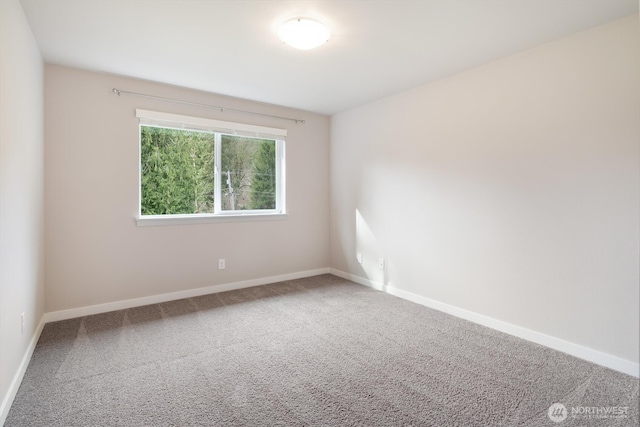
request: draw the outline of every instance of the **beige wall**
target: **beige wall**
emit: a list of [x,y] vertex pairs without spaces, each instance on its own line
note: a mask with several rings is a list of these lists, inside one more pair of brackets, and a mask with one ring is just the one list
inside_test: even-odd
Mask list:
[[[46,308],[48,312],[293,273],[328,267],[328,163],[329,117],[116,76],[48,65],[45,70],[46,144],[46,247],[47,267]],[[290,216],[284,221],[250,222],[150,227],[137,227],[134,221],[138,207],[138,120],[134,117],[136,108],[262,125],[287,128],[287,205]],[[118,97],[111,92],[112,87],[177,99],[306,119],[306,124],[235,113],[224,113],[214,110],[122,95]],[[226,258],[226,270],[218,270],[217,258]]]
[[[382,282],[411,293],[638,363],[639,242],[640,36],[637,14],[331,117],[331,267],[376,282]],[[379,256],[387,259],[387,270],[383,272],[376,265]],[[362,266],[355,259],[359,251],[365,256]]]
[[[43,87],[43,63],[38,49],[18,0],[0,0],[0,397],[3,405],[0,414],[1,425],[9,397],[9,387],[36,331],[43,313],[44,279],[44,186]],[[21,333],[21,313],[25,313],[25,332]]]

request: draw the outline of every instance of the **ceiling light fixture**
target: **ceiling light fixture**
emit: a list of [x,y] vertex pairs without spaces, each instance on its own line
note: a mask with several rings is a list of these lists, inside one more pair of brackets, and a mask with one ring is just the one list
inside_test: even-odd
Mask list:
[[280,27],[277,34],[280,39],[285,43],[297,49],[306,50],[317,47],[328,41],[331,35],[329,30],[325,25],[318,21],[308,18],[299,17],[284,22]]

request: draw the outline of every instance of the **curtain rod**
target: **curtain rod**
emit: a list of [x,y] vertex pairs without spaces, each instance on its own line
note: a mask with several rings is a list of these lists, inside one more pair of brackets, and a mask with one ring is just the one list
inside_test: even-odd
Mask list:
[[222,112],[228,111],[262,116],[286,120],[292,121],[297,124],[301,123],[304,124],[306,120],[273,115],[237,109],[223,107],[206,104],[198,103],[151,95],[121,90],[113,87],[112,92],[119,96],[123,94],[158,100],[189,105],[210,108],[219,110]]

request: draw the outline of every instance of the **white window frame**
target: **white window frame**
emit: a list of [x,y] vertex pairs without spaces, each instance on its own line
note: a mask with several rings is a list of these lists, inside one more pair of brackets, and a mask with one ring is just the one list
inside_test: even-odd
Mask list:
[[[136,115],[140,120],[138,129],[139,143],[138,158],[139,162],[138,179],[138,211],[136,221],[138,226],[154,226],[196,224],[224,222],[282,220],[287,218],[286,204],[285,145],[287,130],[283,129],[223,121],[137,109]],[[212,132],[215,136],[215,157],[214,180],[216,184],[214,188],[214,213],[192,214],[142,215],[142,187],[141,126],[152,126],[168,128]],[[273,139],[276,144],[276,209],[254,210],[221,210],[222,181],[221,166],[221,143],[222,135],[241,136],[256,138]]]

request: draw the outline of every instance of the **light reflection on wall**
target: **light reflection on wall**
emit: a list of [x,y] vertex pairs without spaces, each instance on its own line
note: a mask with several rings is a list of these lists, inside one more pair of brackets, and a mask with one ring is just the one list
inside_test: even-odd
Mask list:
[[354,261],[358,266],[358,254],[362,255],[362,263],[359,270],[364,274],[366,278],[375,283],[377,288],[384,287],[387,283],[388,273],[388,260],[385,259],[385,270],[380,269],[378,263],[380,258],[385,258],[381,242],[376,235],[363,216],[359,209],[355,209],[355,231],[356,235],[355,244],[355,257]]

